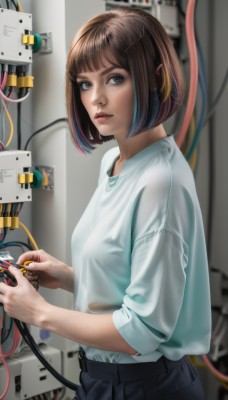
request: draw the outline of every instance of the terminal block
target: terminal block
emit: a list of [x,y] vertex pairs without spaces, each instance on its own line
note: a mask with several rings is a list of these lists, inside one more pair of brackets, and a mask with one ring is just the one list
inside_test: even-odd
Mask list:
[[33,174],[31,171],[31,152],[29,151],[15,150],[17,151],[4,151],[0,152],[0,203],[14,203],[27,202],[32,200],[32,190]]
[[19,12],[12,10],[0,8],[0,62],[5,64],[18,65],[24,65],[32,63],[32,47],[34,43],[34,37],[31,33],[32,29],[32,15],[28,13]]

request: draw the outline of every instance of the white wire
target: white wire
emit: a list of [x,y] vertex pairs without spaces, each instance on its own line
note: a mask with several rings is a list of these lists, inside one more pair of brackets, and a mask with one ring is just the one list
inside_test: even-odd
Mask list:
[[28,90],[28,92],[24,97],[17,99],[12,99],[4,95],[4,94],[0,89],[0,97],[4,99],[6,101],[12,103],[19,103],[27,99],[30,93]]

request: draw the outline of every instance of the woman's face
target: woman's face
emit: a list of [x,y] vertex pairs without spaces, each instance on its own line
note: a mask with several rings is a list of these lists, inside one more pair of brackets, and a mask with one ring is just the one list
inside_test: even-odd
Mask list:
[[80,91],[81,100],[92,122],[96,127],[100,134],[104,136],[108,136],[112,135],[120,139],[127,136],[132,123],[134,106],[134,93],[132,80],[130,75],[127,70],[116,66],[107,61],[96,71],[81,72],[77,77],[77,81]]

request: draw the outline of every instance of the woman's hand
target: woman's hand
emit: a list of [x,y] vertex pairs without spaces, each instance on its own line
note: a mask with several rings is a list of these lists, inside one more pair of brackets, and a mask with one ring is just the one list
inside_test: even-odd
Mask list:
[[28,281],[23,275],[21,271],[11,265],[8,270],[12,276],[16,279],[16,286],[10,286],[0,281],[0,303],[2,303],[5,311],[10,317],[15,318],[29,324],[36,325],[37,323],[37,317],[40,313],[40,311],[46,307],[47,303],[45,300]]
[[22,254],[18,259],[17,264],[22,265],[26,268],[27,272],[27,278],[32,284],[38,281],[41,286],[54,289],[57,288],[61,288],[73,292],[73,269],[50,255],[43,250],[37,250],[35,251],[29,251]]

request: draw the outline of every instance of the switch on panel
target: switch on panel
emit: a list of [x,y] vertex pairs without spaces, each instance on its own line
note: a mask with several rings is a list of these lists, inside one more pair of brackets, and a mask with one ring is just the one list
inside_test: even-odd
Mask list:
[[32,189],[33,175],[31,171],[31,151],[17,151],[4,151],[0,152],[0,203],[5,203],[26,202],[32,200]]

